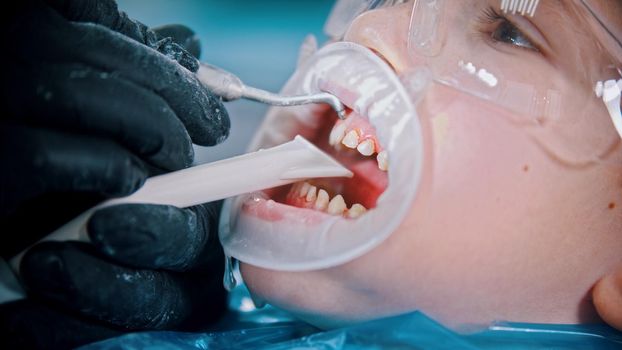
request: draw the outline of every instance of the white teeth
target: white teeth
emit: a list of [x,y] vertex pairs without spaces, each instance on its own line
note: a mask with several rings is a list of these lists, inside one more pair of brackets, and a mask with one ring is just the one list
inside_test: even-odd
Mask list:
[[317,192],[317,187],[315,186],[310,185],[306,197],[306,201],[309,202],[316,200]]
[[359,142],[359,137],[358,133],[354,130],[350,130],[345,136],[341,142],[344,145],[349,148],[354,149],[358,146]]
[[300,190],[304,183],[298,182],[294,184],[288,194],[288,196],[294,196],[294,198],[298,197],[299,195]]
[[368,139],[358,144],[357,149],[362,155],[367,156],[371,156],[375,151],[374,147],[374,143],[372,140]]
[[325,211],[328,205],[329,201],[329,197],[328,193],[324,190],[320,189],[317,195],[317,198],[315,202],[314,208],[317,210],[321,211]]
[[358,203],[354,204],[353,204],[351,208],[348,211],[348,217],[351,218],[356,218],[360,216],[366,212],[366,208],[362,205]]
[[386,151],[382,151],[378,153],[376,158],[377,160],[379,170],[386,171],[388,170],[388,155]]
[[337,195],[329,202],[327,210],[328,214],[335,215],[341,215],[347,208],[347,207],[343,198],[341,195]]
[[303,198],[308,202],[313,203],[313,209],[324,212],[329,214],[338,216],[342,215],[351,218],[358,218],[368,210],[364,206],[358,203],[352,205],[349,210],[342,195],[337,195],[331,199],[327,191],[304,181],[295,183],[290,191],[288,196],[291,196]]
[[305,197],[307,194],[311,186],[309,183],[305,182],[300,186],[299,193],[298,192],[299,197]]
[[339,144],[337,143],[341,142],[345,135],[346,127],[345,123],[340,123],[334,127],[331,131],[331,132],[329,136],[329,144],[333,146]]

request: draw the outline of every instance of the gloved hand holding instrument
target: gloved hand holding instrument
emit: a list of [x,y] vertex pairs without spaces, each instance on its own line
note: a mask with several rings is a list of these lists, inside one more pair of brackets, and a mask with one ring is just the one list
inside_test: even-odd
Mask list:
[[[1,248],[3,257],[9,258],[84,210],[106,198],[128,195],[140,187],[148,176],[188,167],[193,161],[192,143],[209,146],[223,141],[229,133],[229,119],[220,99],[203,87],[194,74],[198,67],[198,43],[189,29],[179,26],[165,28],[163,37],[118,11],[114,1],[50,1],[21,2],[2,23],[4,73],[2,83],[1,157],[4,169],[1,176]],[[167,206],[137,204],[110,207],[96,213],[89,223],[94,245],[74,242],[48,242],[35,246],[23,259],[20,270],[29,298],[0,306],[0,325],[3,348],[28,347],[64,348],[74,346],[129,330],[176,328],[195,325],[197,317],[204,323],[219,317],[225,309],[225,292],[221,286],[223,257],[216,235],[217,205],[199,205],[185,209]]]
[[[197,77],[199,44],[190,30],[182,26],[170,26],[154,31],[120,13],[113,1],[48,0],[28,2],[9,15],[2,32],[11,54],[2,58],[8,70],[3,78],[2,161],[12,169],[1,174],[2,257],[11,258],[73,217],[107,198],[125,196],[139,189],[147,177],[185,168],[193,162],[193,144],[216,145],[228,135],[230,121],[219,99],[205,88],[205,84],[230,99],[245,97],[273,104],[328,103],[342,113],[344,107],[330,94],[284,97],[247,87],[227,73],[206,65]],[[19,270],[30,298],[0,305],[1,338],[11,347],[64,347],[78,345],[129,330],[197,327],[218,317],[224,309],[224,292],[221,286],[223,256],[216,235],[218,205],[200,203],[310,177],[352,175],[302,139],[270,150],[150,179],[144,188],[128,198],[107,201],[56,231],[72,227],[85,228],[87,219],[90,244],[79,242],[46,242],[37,244],[24,255]],[[256,167],[275,157],[289,160],[289,166],[268,169],[251,187],[245,186],[245,177],[232,181],[229,172],[251,166]],[[161,205],[124,203],[155,203]]]

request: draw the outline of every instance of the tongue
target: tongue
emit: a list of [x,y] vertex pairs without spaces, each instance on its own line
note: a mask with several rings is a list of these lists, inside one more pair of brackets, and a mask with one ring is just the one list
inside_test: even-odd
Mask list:
[[346,167],[354,173],[353,178],[338,182],[342,183],[342,193],[348,205],[350,206],[355,203],[361,204],[367,208],[372,208],[376,206],[377,199],[387,187],[388,183],[388,178],[386,172],[379,171],[375,158],[370,159],[357,160],[349,164],[343,162]]

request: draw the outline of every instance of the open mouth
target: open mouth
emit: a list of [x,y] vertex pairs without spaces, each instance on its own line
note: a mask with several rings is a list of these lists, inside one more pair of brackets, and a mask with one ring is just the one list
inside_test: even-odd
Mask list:
[[300,182],[237,197],[226,204],[229,208],[221,221],[220,237],[226,254],[244,262],[265,268],[295,271],[323,268],[346,262],[368,251],[388,237],[402,221],[413,201],[420,180],[423,157],[423,145],[421,128],[411,99],[401,81],[390,67],[370,50],[356,44],[340,42],[327,45],[302,64],[282,90],[291,95],[328,92],[338,97],[348,109],[347,118],[339,120],[335,112],[327,105],[311,105],[271,109],[250,145],[250,150],[272,147],[290,141],[297,135],[301,135],[337,160],[355,175],[351,178],[308,179]]
[[354,176],[350,178],[333,178],[311,179],[276,188],[265,190],[264,194],[275,202],[303,209],[312,210],[330,215],[342,216],[346,218],[355,219],[364,214],[367,210],[375,207],[378,198],[387,187],[388,153],[382,146],[376,135],[376,131],[367,118],[348,107],[345,120],[339,120],[334,110],[324,106],[307,109],[307,112],[319,114],[323,121],[317,129],[301,124],[297,133],[304,136],[318,147],[336,159],[343,165],[353,172]]

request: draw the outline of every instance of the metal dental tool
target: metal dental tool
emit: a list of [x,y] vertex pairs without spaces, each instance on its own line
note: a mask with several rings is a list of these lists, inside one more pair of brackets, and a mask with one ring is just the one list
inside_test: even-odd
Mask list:
[[329,93],[324,92],[308,95],[285,96],[273,93],[245,85],[238,77],[231,73],[219,68],[205,63],[201,63],[197,75],[200,81],[215,94],[221,97],[226,101],[232,101],[242,98],[252,100],[271,105],[280,106],[290,106],[308,104],[319,104],[324,103],[330,105],[337,113],[338,119],[345,119],[345,107],[337,97]]

